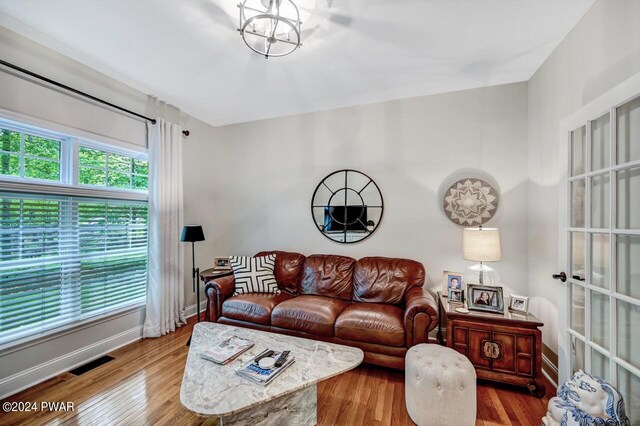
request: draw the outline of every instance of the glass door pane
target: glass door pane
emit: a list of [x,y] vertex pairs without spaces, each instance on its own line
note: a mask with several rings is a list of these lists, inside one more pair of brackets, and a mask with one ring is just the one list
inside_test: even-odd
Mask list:
[[569,276],[577,280],[584,281],[586,276],[585,269],[585,254],[586,250],[585,241],[585,234],[582,232],[573,232],[571,239],[571,250],[572,256],[571,267]]
[[608,113],[603,116],[591,122],[591,170],[593,171],[602,169],[610,166],[610,115]]
[[617,235],[617,292],[640,300],[640,236],[635,236]]
[[591,178],[591,228],[609,228],[610,187],[609,180],[609,173],[605,175],[599,175]]
[[609,295],[599,293],[595,291],[591,291],[591,340],[602,347],[608,350],[610,338]]
[[[640,229],[640,167],[633,168],[622,170],[616,173],[618,183],[617,186],[617,225],[619,229]],[[640,145],[640,139],[637,144]]]
[[572,170],[571,176],[577,176],[585,173],[586,169],[585,164],[586,166],[585,146],[586,142],[586,126],[582,126],[582,127],[571,132],[571,158]]
[[578,228],[585,228],[585,179],[581,179],[571,183],[571,197],[572,201],[571,210],[571,227]]
[[591,348],[591,373],[605,380],[606,381],[610,381],[610,366],[609,359],[597,350]]
[[591,265],[590,284],[593,285],[605,288],[609,288],[610,252],[609,234],[591,234]]
[[584,353],[585,355],[585,343],[581,340],[571,335],[571,366],[572,374],[579,370],[584,370],[585,368],[584,359],[585,361]]
[[583,336],[585,332],[584,328],[585,320],[584,322],[585,300],[585,292],[584,288],[576,284],[572,284],[571,289],[571,297],[572,305],[570,321],[570,328]]
[[636,420],[640,419],[640,378],[626,370],[624,367],[618,366],[617,373],[617,388],[622,395],[625,403],[626,413],[633,426],[637,424]]
[[617,109],[616,143],[617,153],[617,163],[621,164],[640,159],[640,96]]
[[618,356],[628,362],[635,367],[640,369],[640,306],[631,304],[618,299],[617,304],[617,325],[618,331],[617,336]]

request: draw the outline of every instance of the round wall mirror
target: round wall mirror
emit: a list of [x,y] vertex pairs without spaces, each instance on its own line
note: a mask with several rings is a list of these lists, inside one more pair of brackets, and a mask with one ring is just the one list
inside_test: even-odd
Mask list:
[[370,236],[378,227],[382,218],[383,210],[383,198],[379,187],[369,176],[355,170],[346,169],[332,172],[319,183],[314,192],[311,205],[312,217],[317,227],[322,234],[333,241],[346,244],[361,241]]

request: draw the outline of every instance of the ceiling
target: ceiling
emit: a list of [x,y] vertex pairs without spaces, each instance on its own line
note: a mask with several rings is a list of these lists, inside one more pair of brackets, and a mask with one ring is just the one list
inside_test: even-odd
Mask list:
[[590,7],[594,0],[328,0],[311,13],[315,21],[313,29],[303,27],[303,47],[287,57],[266,59],[247,49],[237,31],[236,0],[0,0],[0,24],[138,89],[180,107],[183,111],[215,126],[327,109],[528,80]]

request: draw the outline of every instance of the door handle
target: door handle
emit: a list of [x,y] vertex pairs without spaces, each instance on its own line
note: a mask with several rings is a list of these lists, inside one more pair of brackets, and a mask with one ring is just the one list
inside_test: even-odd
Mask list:
[[567,278],[565,272],[561,272],[558,274],[553,274],[552,277],[554,279],[559,280],[562,282],[566,282]]

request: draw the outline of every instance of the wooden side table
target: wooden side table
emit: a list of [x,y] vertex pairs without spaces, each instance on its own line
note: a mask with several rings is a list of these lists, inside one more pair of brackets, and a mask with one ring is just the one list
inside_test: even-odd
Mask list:
[[[210,268],[200,272],[199,276],[201,281],[206,285],[207,282],[223,277],[233,275],[233,271],[230,269],[222,269]],[[207,306],[205,321],[210,321],[210,311]]]
[[454,308],[464,306],[459,303],[449,303],[447,297],[439,293],[439,324],[437,336],[439,343],[443,345],[442,326],[446,326],[446,346],[464,354],[474,365],[478,378],[515,385],[526,386],[533,395],[541,398],[545,393],[545,387],[542,376],[542,340],[540,327],[545,325],[532,314],[520,314],[512,313],[506,309],[503,314],[477,311],[471,311],[467,314],[456,312]]
[[226,276],[232,275],[233,273],[231,269],[222,269],[210,268],[200,272],[200,278],[205,284],[209,281]]

